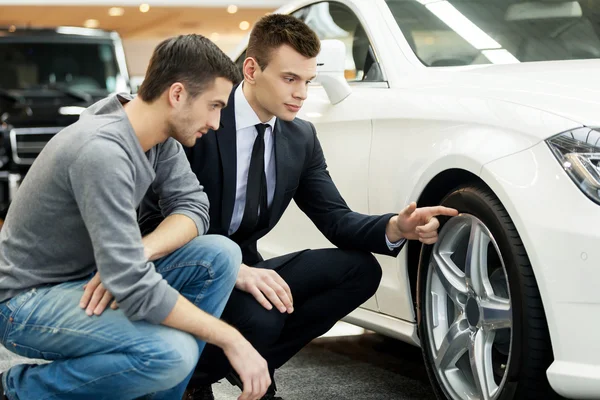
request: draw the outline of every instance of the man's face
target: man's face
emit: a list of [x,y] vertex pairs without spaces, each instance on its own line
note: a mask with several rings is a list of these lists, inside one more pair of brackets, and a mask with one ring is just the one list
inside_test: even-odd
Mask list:
[[265,69],[261,71],[258,66],[255,75],[255,95],[259,104],[268,114],[273,115],[283,120],[290,121],[294,119],[302,106],[307,96],[308,83],[316,77],[316,58],[306,58],[289,46],[283,45],[272,52],[270,60]]
[[195,98],[190,97],[187,91],[180,104],[175,106],[167,127],[169,136],[174,138],[183,145],[187,147],[192,147],[198,138],[207,133],[210,129],[217,130],[220,123],[220,117],[222,108],[226,106],[229,96],[233,86],[232,82],[226,79],[220,77],[215,79],[213,85],[205,90]]

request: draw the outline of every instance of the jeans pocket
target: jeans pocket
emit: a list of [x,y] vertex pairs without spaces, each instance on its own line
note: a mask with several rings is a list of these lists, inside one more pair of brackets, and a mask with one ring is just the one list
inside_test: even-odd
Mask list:
[[26,302],[32,298],[36,291],[36,289],[32,289],[25,292],[19,294],[13,297],[6,303],[6,307],[13,313],[17,312]]
[[10,351],[20,356],[28,358],[37,359],[50,360],[55,360],[65,358],[62,354],[44,351],[37,350],[37,349],[14,342],[10,342],[6,344],[6,348]]

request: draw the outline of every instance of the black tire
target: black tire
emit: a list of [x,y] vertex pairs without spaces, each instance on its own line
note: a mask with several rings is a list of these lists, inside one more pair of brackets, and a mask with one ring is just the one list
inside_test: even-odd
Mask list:
[[[546,371],[553,359],[550,339],[544,310],[537,284],[529,259],[518,233],[510,217],[498,199],[486,186],[470,184],[457,188],[445,197],[440,204],[457,209],[460,213],[469,214],[481,220],[487,227],[497,242],[500,253],[504,261],[513,310],[512,342],[511,357],[505,384],[499,399],[547,399],[556,397],[549,385],[546,375]],[[447,391],[442,386],[432,363],[433,358],[427,332],[427,318],[425,318],[425,286],[433,246],[422,246],[417,286],[418,290],[417,301],[418,328],[425,365],[436,396],[440,399],[451,399]],[[443,219],[441,223],[440,231],[448,219]]]

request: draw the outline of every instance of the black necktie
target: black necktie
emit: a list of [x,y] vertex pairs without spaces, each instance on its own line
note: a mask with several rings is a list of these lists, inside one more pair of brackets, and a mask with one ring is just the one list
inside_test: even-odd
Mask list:
[[249,236],[261,228],[266,226],[267,218],[267,191],[266,178],[264,170],[264,156],[265,152],[264,135],[268,124],[257,124],[256,127],[258,134],[254,143],[250,162],[246,192],[246,199],[243,217],[240,226],[235,234],[241,239]]

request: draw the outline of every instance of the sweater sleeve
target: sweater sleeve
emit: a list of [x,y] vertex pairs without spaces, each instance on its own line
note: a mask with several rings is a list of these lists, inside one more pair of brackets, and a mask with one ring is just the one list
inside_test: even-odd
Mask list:
[[199,235],[205,234],[209,226],[209,200],[196,176],[192,171],[181,144],[173,139],[169,139],[159,147],[158,160],[156,168],[156,177],[153,183],[153,190],[158,196],[158,205],[164,218],[174,214],[185,215],[194,221]]

